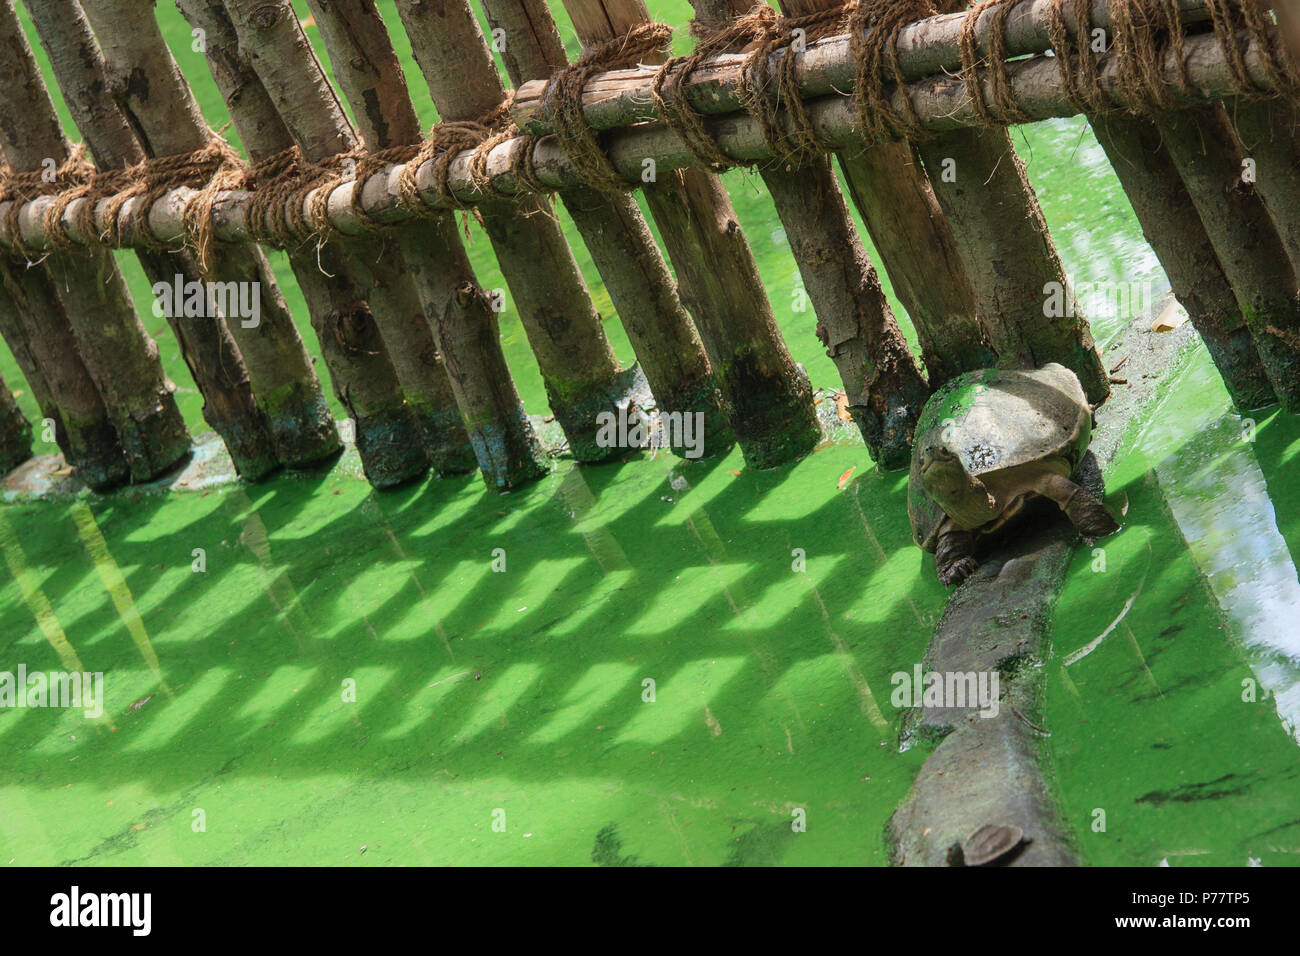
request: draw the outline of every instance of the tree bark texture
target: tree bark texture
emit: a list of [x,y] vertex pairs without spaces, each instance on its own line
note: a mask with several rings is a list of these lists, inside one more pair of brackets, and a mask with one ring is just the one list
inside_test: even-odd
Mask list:
[[[109,251],[94,248],[83,255],[53,254],[44,259],[79,345],[82,357],[104,400],[135,481],[149,481],[175,466],[190,451],[190,438],[161,365],[156,343],[149,337],[137,315],[124,282]],[[6,1],[0,8],[0,144],[9,165],[16,170],[40,169],[47,158],[60,167],[68,158],[68,147],[10,0]]]

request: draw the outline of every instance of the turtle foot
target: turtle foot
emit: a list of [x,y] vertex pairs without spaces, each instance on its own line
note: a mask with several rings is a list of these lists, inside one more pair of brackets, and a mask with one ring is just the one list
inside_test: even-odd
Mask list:
[[1120,527],[1104,506],[1090,497],[1080,494],[1075,497],[1066,510],[1067,516],[1080,534],[1086,538],[1093,539],[1105,537],[1118,531]]
[[943,566],[938,569],[938,576],[941,583],[946,586],[960,584],[976,570],[978,564],[972,557],[962,557]]

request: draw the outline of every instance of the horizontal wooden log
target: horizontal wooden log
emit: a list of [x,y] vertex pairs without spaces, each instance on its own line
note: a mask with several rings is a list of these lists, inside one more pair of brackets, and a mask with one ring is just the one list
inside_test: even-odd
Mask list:
[[[659,124],[642,124],[611,134],[607,154],[630,185],[640,184],[644,159],[653,158],[659,174],[699,163],[673,131]],[[519,136],[496,145],[488,155],[487,170],[495,189],[505,194],[526,192],[512,171],[512,159],[519,150],[531,147],[538,180],[552,189],[580,185],[582,179],[559,145],[550,137],[534,140]],[[1020,108],[1031,121],[1072,116],[1078,112],[1065,93],[1054,57],[1036,57],[1008,64],[1009,83]],[[965,85],[952,76],[932,76],[908,86],[923,128],[946,132],[980,125]],[[1188,103],[1211,102],[1237,93],[1217,39],[1210,34],[1188,37],[1184,52],[1191,82],[1202,98]],[[807,103],[808,114],[822,139],[835,149],[861,148],[863,142],[856,109],[850,97],[836,94]],[[743,113],[711,118],[706,122],[724,153],[741,162],[758,162],[772,158],[756,121]],[[399,202],[398,183],[403,166],[390,166],[365,179],[361,206],[375,221],[392,223],[409,219],[413,213]],[[251,241],[245,220],[249,193],[234,190],[219,197],[212,213],[216,236],[223,241]],[[182,238],[182,209],[192,190],[180,187],[157,200],[148,214],[151,231],[166,242]],[[365,231],[349,205],[355,183],[345,183],[333,189],[328,202],[329,219],[342,233],[360,235]],[[463,152],[452,160],[447,181],[460,205],[487,199],[476,187],[470,173],[470,151]],[[32,248],[46,247],[42,214],[53,200],[42,196],[26,204],[18,219],[22,238]],[[1249,78],[1262,89],[1271,88],[1259,45],[1242,34]],[[431,208],[446,207],[434,186],[433,162],[424,163],[416,175],[421,200]],[[1099,76],[1102,89],[1118,102],[1124,102],[1115,60],[1104,58]],[[63,225],[70,240],[85,243],[95,238],[82,234],[78,219],[82,200],[75,200],[65,209]],[[138,240],[131,222],[138,198],[125,203],[119,217],[124,245],[134,245]],[[1177,79],[1176,65],[1172,54],[1166,56],[1161,68],[1171,87]],[[0,226],[0,245],[13,246],[6,230]],[[903,92],[893,91],[894,104],[901,110]],[[983,76],[984,93],[992,100],[991,83]],[[97,228],[102,229],[103,204],[96,211]],[[303,198],[304,211],[309,210],[314,192]],[[0,219],[9,204],[0,203]]]
[[[584,115],[594,129],[604,129],[661,119],[652,93],[654,69],[634,68],[597,73],[584,86]],[[935,16],[906,26],[899,31],[897,47],[900,67],[907,81],[956,71],[961,68],[960,38],[965,12]],[[844,34],[809,43],[805,52],[797,55],[795,75],[803,100],[852,90],[855,84],[855,65],[849,36]],[[736,112],[742,109],[740,66],[748,55],[736,53],[707,58],[682,86],[684,96],[698,112],[708,115]],[[1050,48],[1048,25],[1053,0],[1024,0],[1006,17],[1006,56],[1015,57],[1041,53]],[[538,135],[554,130],[544,99],[546,81],[536,80],[518,87],[511,115],[523,131]],[[1176,0],[1184,23],[1192,26],[1211,19],[1205,0]],[[987,56],[992,8],[981,15],[974,32],[979,55]],[[1092,0],[1092,26],[1110,29],[1109,0]],[[786,49],[769,55],[768,76],[775,76]],[[1073,36],[1076,25],[1072,7],[1067,5],[1063,17]]]

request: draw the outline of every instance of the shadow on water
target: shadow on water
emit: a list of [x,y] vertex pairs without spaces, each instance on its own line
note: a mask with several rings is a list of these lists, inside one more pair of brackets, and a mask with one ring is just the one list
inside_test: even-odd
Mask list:
[[[642,863],[883,863],[883,823],[910,784],[921,755],[896,753],[890,676],[920,660],[945,594],[909,540],[902,476],[877,474],[859,446],[828,445],[795,467],[767,473],[743,469],[737,452],[722,461],[685,463],[665,456],[585,469],[566,465],[528,492],[499,498],[474,479],[437,482],[380,496],[351,478],[286,479],[212,493],[6,509],[11,570],[2,593],[0,669],[61,667],[25,596],[38,591],[84,669],[106,673],[104,726],[66,709],[0,709],[0,855],[28,862],[354,862],[363,843],[378,862],[607,862],[628,857]],[[841,475],[856,466],[862,474],[839,488]],[[597,838],[615,824],[619,843]],[[802,808],[808,831],[791,830]]]

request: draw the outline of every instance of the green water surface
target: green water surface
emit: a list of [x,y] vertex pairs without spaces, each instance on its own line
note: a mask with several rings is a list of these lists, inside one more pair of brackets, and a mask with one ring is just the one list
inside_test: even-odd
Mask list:
[[[104,714],[0,707],[0,864],[557,863],[616,865],[885,863],[883,829],[925,756],[920,747],[900,754],[889,677],[920,662],[946,598],[930,559],[910,544],[903,475],[876,472],[859,442],[829,442],[798,465],[764,473],[744,468],[739,455],[695,464],[643,453],[597,468],[563,462],[537,486],[500,498],[471,476],[377,494],[341,465],[324,474],[192,492],[13,502],[0,508],[0,669],[103,671]],[[1300,544],[1299,425],[1272,412],[1242,425],[1201,349],[1108,475],[1112,507],[1127,508],[1123,533],[1077,555],[1059,609],[1048,678],[1049,747],[1062,802],[1089,861],[1102,864],[1291,863],[1300,851],[1294,659],[1285,626],[1300,608],[1293,555]],[[1076,282],[1151,283],[1155,297],[1168,287],[1086,123],[1058,120],[1014,132],[1067,269]],[[758,176],[735,171],[725,177],[790,349],[820,387],[840,384],[814,333],[814,313],[794,311],[797,268]],[[215,126],[226,115],[185,24],[166,3],[156,7],[170,43]],[[507,357],[529,410],[546,412],[541,382],[515,314],[501,322]],[[165,323],[143,311],[193,430],[203,431],[199,399]],[[566,219],[564,223],[620,358],[633,358],[600,279]],[[504,286],[485,237],[475,230],[470,250],[483,286]],[[404,37],[396,39],[422,117],[436,118]],[[312,353],[318,355],[291,272],[271,258]],[[1107,341],[1132,315],[1090,307],[1098,340]],[[653,3],[657,18],[684,25],[686,2]],[[140,304],[149,290],[129,253],[120,257]],[[6,353],[0,371],[21,383]]]

